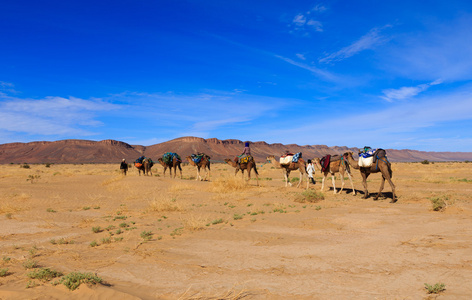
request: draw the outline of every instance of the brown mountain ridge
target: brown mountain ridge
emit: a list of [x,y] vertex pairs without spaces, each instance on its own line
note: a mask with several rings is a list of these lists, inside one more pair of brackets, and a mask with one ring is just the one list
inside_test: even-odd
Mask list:
[[[50,142],[46,141],[23,143],[14,143],[0,144],[0,163],[6,164],[11,163],[119,163],[124,157],[129,163],[142,155],[149,157],[156,161],[166,152],[177,152],[183,159],[193,153],[202,152],[211,156],[213,161],[222,161],[226,158],[232,158],[241,153],[244,147],[244,142],[236,139],[219,140],[215,138],[205,139],[197,137],[182,137],[165,142],[149,146],[131,145],[120,141],[112,140],[95,141],[71,139]],[[302,146],[294,144],[283,145],[279,143],[269,144],[262,141],[257,142],[251,142],[251,151],[256,160],[261,162],[265,161],[268,154],[278,156],[286,151],[295,152],[302,152],[304,158],[322,157],[327,154],[341,154],[347,151],[357,152],[358,148],[339,147],[337,146],[329,147],[325,145],[308,145]],[[416,162],[425,160],[432,161],[472,161],[472,152],[432,152],[412,150],[406,150],[386,149],[389,160],[393,162]]]

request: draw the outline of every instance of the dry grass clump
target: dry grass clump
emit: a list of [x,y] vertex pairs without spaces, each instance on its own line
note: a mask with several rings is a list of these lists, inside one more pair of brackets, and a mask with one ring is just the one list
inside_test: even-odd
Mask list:
[[172,198],[168,196],[159,196],[152,199],[154,200],[149,201],[149,205],[146,211],[149,212],[167,212],[184,211],[184,206],[177,202],[177,198]]
[[22,210],[22,208],[6,203],[8,204],[4,204],[0,205],[0,214],[10,214],[14,212],[16,212]]
[[295,202],[305,203],[306,202],[315,203],[319,201],[324,200],[324,195],[322,192],[318,192],[314,190],[310,189],[308,189],[301,193],[297,194],[295,198]]
[[189,215],[185,215],[180,217],[182,223],[185,229],[191,231],[195,231],[204,230],[209,222],[210,218],[206,216],[191,214]]
[[218,178],[211,182],[211,189],[213,192],[222,193],[229,193],[239,191],[243,191],[247,189],[248,187],[247,183],[240,178],[241,177],[231,176],[222,176]]

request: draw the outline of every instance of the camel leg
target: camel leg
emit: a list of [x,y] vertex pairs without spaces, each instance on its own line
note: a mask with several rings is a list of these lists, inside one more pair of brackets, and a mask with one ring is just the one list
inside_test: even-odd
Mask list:
[[356,190],[354,188],[352,178],[350,173],[348,172],[347,174],[351,184],[353,192],[353,196],[357,195],[356,194]]
[[256,185],[259,186],[259,183],[258,174],[256,170],[257,169],[253,169],[255,170],[256,181]]
[[390,203],[395,203],[397,201],[395,191],[395,186],[391,180],[391,179],[389,176],[387,179],[391,187],[392,191],[392,201],[391,199]]
[[325,180],[327,176],[327,173],[324,173],[323,176],[322,183],[321,192],[324,192],[324,188]]
[[301,170],[300,173],[300,179],[298,184],[297,187],[298,189],[300,187],[303,181],[304,174]]
[[364,196],[363,198],[365,199],[369,197],[369,195],[367,187],[367,178],[369,174],[367,174],[363,172],[361,172],[361,175],[363,180],[364,192]]
[[201,180],[200,174],[200,170],[197,166],[197,176],[196,180],[197,182],[200,178]]
[[333,174],[331,174],[332,182],[333,186],[333,190],[334,190],[333,194],[336,194],[337,192],[335,185],[335,175]]
[[385,178],[382,174],[382,177],[379,191],[375,198],[374,199],[374,200],[378,200],[379,196],[380,196],[382,191],[384,187],[385,179]]
[[344,184],[344,174],[341,174],[340,172],[341,182],[341,188],[339,192],[341,194],[343,190],[345,182]]
[[182,179],[183,178],[182,173],[182,169],[179,163],[178,167],[180,172],[180,179]]

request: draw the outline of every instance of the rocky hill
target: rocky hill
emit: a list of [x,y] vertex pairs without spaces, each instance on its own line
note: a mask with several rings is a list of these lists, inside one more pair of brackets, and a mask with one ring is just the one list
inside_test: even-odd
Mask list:
[[[0,145],[0,163],[6,164],[11,163],[119,163],[124,157],[129,163],[142,155],[149,157],[156,161],[166,152],[177,152],[183,159],[192,153],[203,152],[211,156],[213,161],[222,161],[226,158],[231,158],[241,153],[244,147],[244,142],[236,139],[220,140],[215,138],[207,139],[195,137],[182,137],[162,143],[149,146],[131,145],[123,142],[112,140],[95,141],[83,140],[64,140],[51,142],[9,143]],[[294,144],[285,145],[278,143],[270,144],[262,142],[251,142],[251,151],[256,160],[262,162],[271,154],[278,156],[287,150],[291,152],[302,152],[304,158],[322,157],[327,154],[341,154],[347,151],[358,151],[358,148],[338,147],[330,147],[323,145],[308,145],[302,146]],[[425,160],[434,161],[472,161],[472,152],[430,152],[411,150],[386,149],[389,160],[393,162],[416,162]]]

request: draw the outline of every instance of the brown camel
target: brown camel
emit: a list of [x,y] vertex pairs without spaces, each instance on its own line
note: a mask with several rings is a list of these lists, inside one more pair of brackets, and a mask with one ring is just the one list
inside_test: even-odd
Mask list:
[[[331,156],[329,164],[327,168],[323,173],[322,185],[321,190],[323,193],[324,189],[325,180],[329,174],[331,174],[332,182],[335,195],[337,192],[335,185],[335,173],[339,173],[341,177],[341,189],[339,192],[340,194],[343,190],[344,184],[344,176],[345,172],[346,172],[351,183],[352,188],[354,197],[356,195],[356,191],[354,188],[352,180],[349,166],[343,157],[339,157],[338,155],[335,156]],[[314,158],[315,165],[321,172],[322,168],[320,158]]]
[[[289,182],[289,178],[290,172],[298,169],[300,173],[300,180],[297,186],[297,189],[301,185],[304,176],[307,175],[306,169],[306,165],[305,161],[301,158],[300,157],[297,163],[291,163],[287,165],[284,165],[280,164],[278,160],[272,155],[271,155],[267,157],[267,160],[278,168],[282,169],[284,174],[285,179],[286,187],[289,185],[291,186],[293,185]],[[307,179],[307,184],[306,189],[308,189],[308,183],[309,185],[308,178]]]
[[167,169],[169,167],[170,177],[172,177],[172,167],[174,170],[174,179],[176,176],[177,167],[180,171],[180,177],[182,180],[182,173],[181,162],[178,158],[174,156],[172,160],[168,164],[163,161],[163,158],[159,158],[158,160],[160,163],[164,168],[164,175],[163,175],[165,178],[165,173]]
[[243,164],[235,162],[234,160],[228,159],[223,160],[228,164],[235,168],[235,177],[240,169],[241,170],[243,181],[244,179],[244,170],[248,170],[248,177],[247,181],[251,180],[251,173],[252,169],[254,169],[256,178],[257,185],[259,185],[258,182],[258,172],[256,167],[256,163],[251,155],[247,163],[243,163]]
[[353,157],[352,152],[348,152],[343,155],[350,165],[351,166],[356,169],[359,169],[363,180],[364,192],[364,199],[369,197],[367,186],[367,180],[368,176],[372,173],[376,173],[381,172],[382,178],[379,192],[378,193],[374,200],[378,199],[384,187],[385,180],[389,181],[392,191],[392,200],[389,202],[393,203],[397,201],[395,193],[395,187],[391,179],[392,177],[392,173],[391,164],[388,160],[385,154],[385,150],[377,157],[377,161],[370,167],[359,167],[358,161],[354,160]]
[[[200,153],[199,156],[202,155],[202,156],[201,160],[197,163],[193,160],[191,156],[188,156],[186,157],[189,163],[197,168],[197,176],[196,180],[200,179],[201,181],[206,180],[207,176],[210,177],[210,156],[206,155],[207,154]],[[206,173],[204,178],[203,179],[200,175],[200,170],[201,168],[205,169],[208,168],[208,170]]]
[[145,158],[143,161],[141,166],[139,167],[136,166],[136,163],[135,165],[138,170],[138,174],[141,175],[141,171],[142,171],[144,175],[149,175],[149,173],[152,177],[152,172],[151,167],[152,169],[153,164],[152,160],[149,158]]

